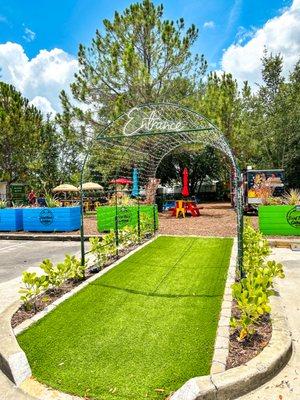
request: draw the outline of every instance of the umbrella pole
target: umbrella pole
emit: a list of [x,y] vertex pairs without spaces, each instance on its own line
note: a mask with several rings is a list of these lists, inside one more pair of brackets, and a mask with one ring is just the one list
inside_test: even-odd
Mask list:
[[81,176],[80,189],[80,210],[81,214],[80,225],[80,232],[81,250],[81,265],[84,265],[85,263],[85,255],[84,236],[84,222],[83,203],[83,195],[82,182],[82,178]]

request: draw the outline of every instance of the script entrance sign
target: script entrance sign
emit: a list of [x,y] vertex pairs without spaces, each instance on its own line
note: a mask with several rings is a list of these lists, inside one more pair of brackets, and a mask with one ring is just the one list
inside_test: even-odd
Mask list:
[[184,124],[180,121],[165,119],[161,116],[154,110],[147,115],[143,113],[137,108],[133,108],[127,113],[128,121],[124,125],[123,130],[124,136],[133,136],[139,133],[162,132],[179,132],[184,130]]

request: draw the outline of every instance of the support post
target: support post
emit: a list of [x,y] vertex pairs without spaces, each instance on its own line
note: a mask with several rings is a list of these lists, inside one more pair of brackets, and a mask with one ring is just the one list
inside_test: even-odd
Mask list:
[[138,205],[137,211],[138,227],[138,241],[140,245],[141,242],[141,228],[140,213],[140,203],[139,198],[138,196],[138,201],[137,205]]
[[85,263],[85,255],[84,236],[84,219],[83,200],[83,192],[82,188],[83,180],[83,174],[81,174],[80,185],[80,208],[81,212],[80,219],[80,232],[81,250],[81,265],[84,265]]
[[246,275],[245,274],[243,270],[243,230],[244,226],[243,221],[243,207],[242,178],[239,169],[235,170],[236,176],[234,181],[235,185],[236,210],[237,218],[237,227],[238,249],[238,265],[240,273],[240,277],[242,278]]
[[119,252],[119,250],[118,252],[119,240],[118,222],[118,197],[117,186],[115,183],[115,235],[116,253],[117,257]]
[[153,207],[153,232],[155,235],[156,229],[156,205],[154,202]]

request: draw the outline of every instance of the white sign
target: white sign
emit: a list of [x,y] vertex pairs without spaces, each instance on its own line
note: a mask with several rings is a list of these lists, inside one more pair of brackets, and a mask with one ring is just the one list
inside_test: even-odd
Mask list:
[[[151,111],[149,115],[142,118],[139,118],[141,110],[137,108],[133,108],[127,115],[128,119],[123,128],[123,132],[125,136],[132,136],[136,134],[141,131],[144,132],[164,132],[162,131],[170,132],[175,131],[173,132],[182,131],[184,128],[183,123],[179,121],[173,121],[161,119],[159,115],[155,111]],[[137,110],[139,113],[136,117],[134,114]]]

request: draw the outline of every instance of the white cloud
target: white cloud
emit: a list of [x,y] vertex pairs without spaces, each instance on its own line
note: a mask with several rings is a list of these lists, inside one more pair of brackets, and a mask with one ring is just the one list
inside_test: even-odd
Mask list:
[[283,73],[286,77],[300,57],[300,0],[294,0],[290,8],[284,10],[282,14],[267,21],[263,27],[251,33],[252,37],[247,43],[242,42],[238,42],[232,45],[224,51],[221,62],[222,70],[232,73],[240,83],[247,79],[254,88],[255,83],[261,83],[261,59],[265,47],[274,54],[281,53],[284,61],[283,68]]
[[44,112],[57,112],[61,110],[59,98],[59,92],[63,89],[69,92],[69,85],[73,80],[74,73],[78,71],[78,63],[76,59],[61,49],[41,50],[34,58],[29,59],[21,45],[16,43],[8,42],[4,44],[0,44],[0,56],[1,80],[14,85],[19,91]]
[[30,103],[40,110],[41,110],[44,115],[50,114],[54,115],[56,113],[52,106],[50,102],[47,98],[40,96],[35,96],[30,102]]
[[24,40],[27,40],[25,41],[30,42],[34,40],[36,36],[36,33],[29,29],[30,28],[25,27],[24,30],[24,35],[22,36]]
[[206,21],[205,23],[204,21],[203,28],[207,29],[211,29],[215,28],[215,24],[214,21]]

